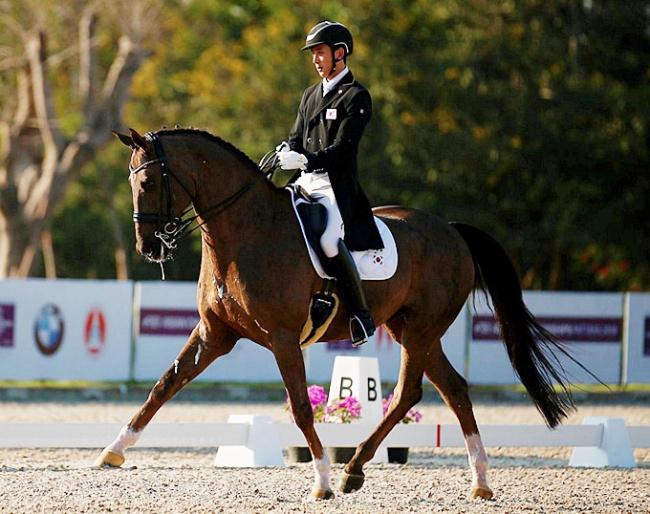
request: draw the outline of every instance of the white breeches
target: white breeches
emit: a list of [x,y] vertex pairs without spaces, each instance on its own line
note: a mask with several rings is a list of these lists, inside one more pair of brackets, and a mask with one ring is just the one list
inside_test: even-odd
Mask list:
[[339,252],[338,247],[339,240],[343,239],[345,234],[342,217],[333,191],[327,174],[302,173],[296,181],[306,192],[327,209],[327,226],[320,240],[321,247],[328,258],[336,256]]

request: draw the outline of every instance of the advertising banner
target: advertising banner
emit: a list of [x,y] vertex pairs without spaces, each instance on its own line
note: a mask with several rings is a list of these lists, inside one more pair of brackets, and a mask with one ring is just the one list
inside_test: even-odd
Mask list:
[[[22,380],[155,381],[171,367],[199,319],[196,307],[196,282],[128,282],[85,280],[12,279],[0,281],[0,380]],[[568,351],[600,380],[607,383],[650,383],[650,294],[630,293],[624,313],[624,294],[615,293],[524,292],[525,303],[541,324],[564,342]],[[473,384],[517,384],[518,380],[510,364],[493,314],[480,295],[476,295],[477,304],[466,305],[442,339],[443,350],[455,369]],[[354,348],[349,340],[313,344],[304,354],[308,383],[329,383],[335,359],[338,355],[378,358],[381,382],[397,382],[400,366],[400,347],[381,326],[367,344]],[[212,363],[196,380],[222,382],[280,382],[281,378],[272,353],[247,339],[241,339],[229,354]],[[571,382],[588,384],[598,382],[568,358],[558,355],[559,362]]]
[[18,279],[0,281],[0,380],[126,381],[129,377],[129,364],[130,360],[133,283],[112,281]]
[[650,384],[650,294],[634,293],[629,293],[628,297],[625,329],[627,346],[624,353],[623,383],[631,384],[636,383]]
[[[613,293],[524,292],[524,301],[541,325],[563,341],[570,354],[599,379],[606,383],[618,383],[620,379],[623,326],[623,294]],[[489,307],[477,296],[476,310],[472,315],[470,354],[470,382],[474,384],[515,384],[519,382],[509,362],[505,347],[499,338],[499,328]],[[556,353],[559,363],[566,373],[568,380],[574,383],[594,384],[598,381],[565,356]]]

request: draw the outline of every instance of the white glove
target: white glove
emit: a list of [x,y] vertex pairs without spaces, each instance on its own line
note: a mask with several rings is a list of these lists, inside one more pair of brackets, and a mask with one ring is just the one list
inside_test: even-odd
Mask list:
[[277,152],[278,160],[279,158],[281,168],[284,170],[294,170],[299,169],[303,171],[307,170],[307,159],[304,155],[294,151],[281,151]]

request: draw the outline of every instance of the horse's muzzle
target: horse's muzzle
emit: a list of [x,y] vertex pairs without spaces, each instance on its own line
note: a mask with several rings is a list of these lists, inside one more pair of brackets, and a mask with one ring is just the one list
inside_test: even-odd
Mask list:
[[171,250],[157,239],[153,239],[151,240],[141,240],[136,245],[136,250],[148,260],[148,261],[158,263],[164,262],[168,260]]

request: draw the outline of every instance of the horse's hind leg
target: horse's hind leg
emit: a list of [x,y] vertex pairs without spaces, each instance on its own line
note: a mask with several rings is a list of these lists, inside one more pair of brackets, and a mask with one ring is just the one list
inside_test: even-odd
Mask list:
[[487,482],[488,459],[482,442],[479,433],[468,392],[468,385],[464,378],[458,374],[442,351],[441,343],[437,340],[425,365],[425,375],[437,389],[445,402],[455,414],[459,420],[465,441],[469,463],[472,473],[472,488],[471,497],[489,499],[494,495]]
[[[394,396],[386,415],[367,440],[360,444],[355,454],[344,470],[339,486],[340,490],[347,493],[360,489],[365,479],[362,467],[374,456],[377,449],[390,432],[404,417],[408,412],[422,397],[423,364],[427,354],[427,349],[424,345],[420,346],[414,345],[408,349],[403,345],[401,352],[401,364],[398,382],[394,391]],[[405,338],[402,343],[408,342]]]
[[227,353],[232,349],[237,339],[227,331],[220,338],[213,334],[206,335],[200,322],[192,333],[188,341],[174,362],[151,390],[148,398],[140,409],[127,425],[123,427],[118,436],[112,443],[103,450],[99,458],[95,461],[94,466],[99,467],[119,467],[125,460],[124,451],[135,444],[144,429],[158,410],[184,386],[196,377],[211,363],[218,357]]

